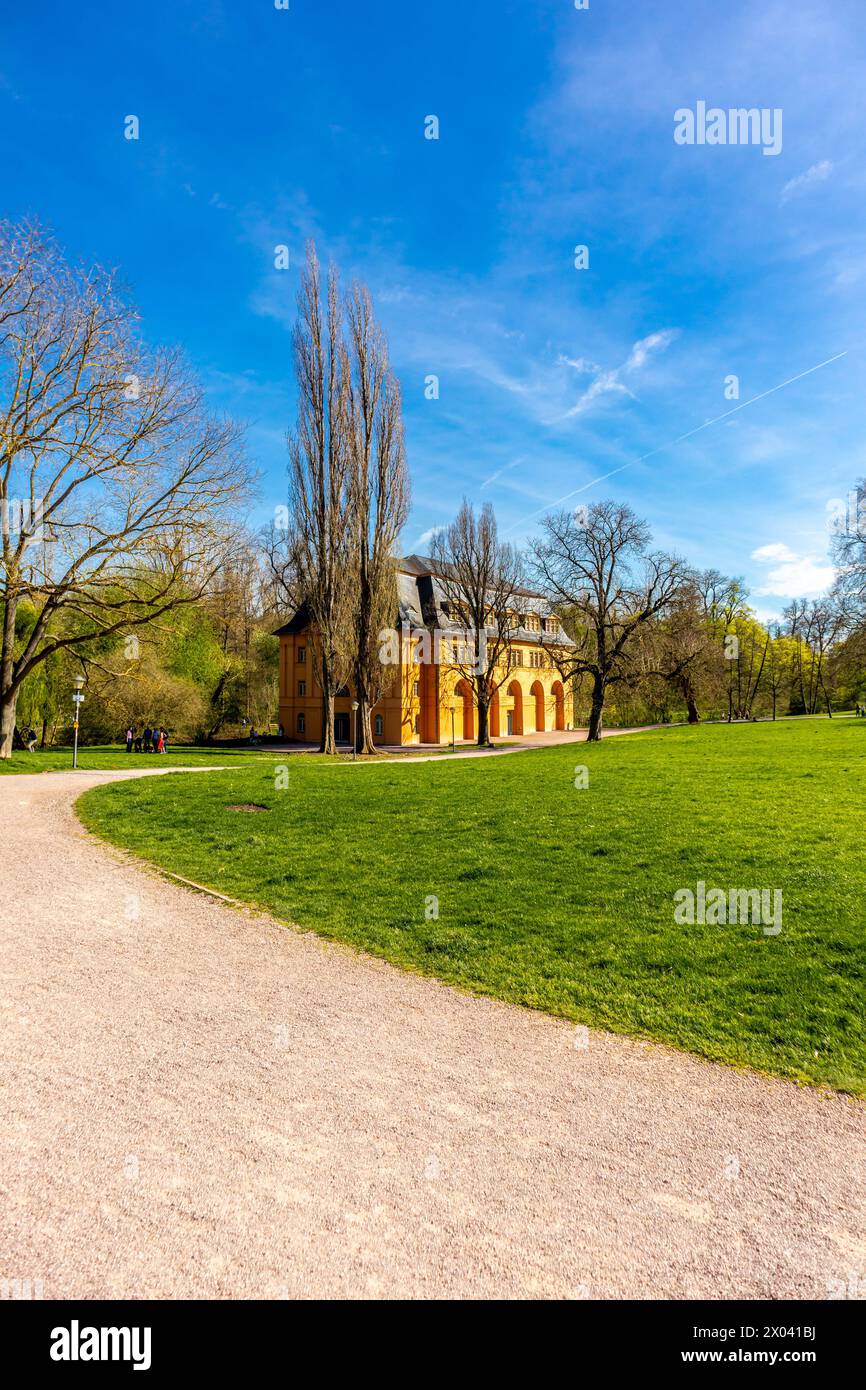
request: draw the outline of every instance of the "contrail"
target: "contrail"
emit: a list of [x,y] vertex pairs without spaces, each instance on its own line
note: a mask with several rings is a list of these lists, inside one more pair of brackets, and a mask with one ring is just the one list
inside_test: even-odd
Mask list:
[[564,495],[558,499],[530,514],[504,531],[504,535],[540,515],[636,464],[647,460],[740,411],[750,405],[773,394],[847,355],[846,350],[806,370],[743,402],[720,415],[682,434],[673,440],[611,471]]

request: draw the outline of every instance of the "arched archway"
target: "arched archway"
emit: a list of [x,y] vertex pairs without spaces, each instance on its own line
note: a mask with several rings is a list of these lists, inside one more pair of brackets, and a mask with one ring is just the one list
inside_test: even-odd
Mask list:
[[467,741],[475,738],[475,727],[474,704],[472,690],[468,681],[464,679],[459,682],[455,689],[455,699],[458,704],[458,708],[462,708],[462,738]]
[[507,693],[513,704],[508,716],[508,734],[522,735],[524,731],[523,720],[523,695],[519,682],[515,680],[509,685]]
[[539,680],[532,685],[530,693],[535,702],[535,732],[543,732],[545,728],[545,695],[543,686]]
[[562,732],[565,728],[565,695],[563,685],[561,681],[555,681],[552,687],[552,694],[555,700],[555,729]]

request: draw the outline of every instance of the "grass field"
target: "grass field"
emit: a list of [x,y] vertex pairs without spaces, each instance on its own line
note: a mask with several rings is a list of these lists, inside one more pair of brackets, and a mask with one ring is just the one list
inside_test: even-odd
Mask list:
[[[170,746],[166,755],[127,753],[123,746],[84,746],[79,749],[78,765],[81,770],[104,770],[161,767],[194,767],[199,764],[212,766],[242,764],[265,759],[269,767],[282,756],[279,752],[262,746]],[[26,774],[72,770],[72,748],[61,747],[31,753],[16,750],[10,759],[0,760],[0,774]],[[315,753],[304,753],[304,760],[329,764],[352,761],[351,752],[343,751],[334,758],[325,758]],[[388,751],[378,754],[369,761],[396,760],[412,754],[408,747],[404,753]],[[451,752],[450,747],[424,749],[425,756],[444,756]],[[472,748],[472,744],[464,744],[464,748]]]
[[[276,790],[273,759],[205,777],[161,778],[97,788],[79,799],[79,813],[89,828],[173,871],[263,908],[288,921],[448,982],[590,1025],[657,1040],[712,1058],[861,1094],[866,1092],[864,1009],[866,722],[847,720],[678,729],[522,753],[499,759],[418,764],[332,765],[305,759],[289,760],[288,788]],[[781,934],[767,937],[759,925],[676,925],[672,895],[699,880],[724,888],[780,888],[785,906]],[[235,803],[263,803],[268,814],[240,814],[226,808]],[[589,789],[575,788],[575,765],[589,767]]]
[[[242,763],[265,760],[269,768],[274,758],[261,748],[244,748],[170,747],[165,755],[126,754],[125,748],[116,746],[88,746],[79,748],[78,765],[80,769],[104,770],[161,767],[182,767]],[[22,774],[72,770],[72,748],[54,748],[32,753],[16,750],[9,759],[0,760],[0,774]]]

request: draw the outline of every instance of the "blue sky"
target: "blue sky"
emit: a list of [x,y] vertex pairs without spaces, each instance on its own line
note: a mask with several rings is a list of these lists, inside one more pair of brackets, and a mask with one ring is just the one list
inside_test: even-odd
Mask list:
[[[145,7],[51,1],[6,9],[0,41],[0,140],[6,216],[39,215],[74,256],[120,266],[140,306],[150,339],[184,344],[215,405],[243,417],[264,480],[254,522],[285,500],[285,432],[294,417],[290,333],[304,240],[370,284],[403,388],[414,503],[404,549],[423,550],[431,529],[450,520],[463,495],[494,504],[503,530],[517,542],[532,534],[546,506],[617,496],[649,519],[657,544],[746,579],[764,616],[827,583],[828,506],[866,473],[864,342],[866,335],[866,9],[861,0],[748,2],[593,0],[580,12],[571,0],[291,0],[287,12],[267,0],[154,0]],[[759,145],[676,145],[674,112],[697,105],[781,109],[782,152],[766,156]],[[289,245],[293,266],[274,269],[274,246]],[[124,139],[124,117],[138,115],[140,139]],[[428,115],[440,118],[439,141],[423,138]],[[440,399],[425,399],[427,376],[440,377]],[[589,269],[575,269],[575,246],[589,247]],[[739,377],[740,399],[725,399],[725,379]]]

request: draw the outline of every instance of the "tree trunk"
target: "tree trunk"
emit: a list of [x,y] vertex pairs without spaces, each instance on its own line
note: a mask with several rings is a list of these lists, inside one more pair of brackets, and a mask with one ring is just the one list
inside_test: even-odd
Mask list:
[[478,730],[477,747],[490,747],[489,722],[489,704],[478,699]]
[[17,610],[17,596],[9,593],[7,583],[7,592],[3,608],[2,650],[0,650],[0,720],[0,759],[7,759],[11,758],[16,715],[18,688],[13,689],[14,669],[15,625]]
[[375,754],[376,750],[372,730],[372,709],[368,697],[358,692],[358,698],[359,708],[357,714],[357,751],[363,755]]
[[13,749],[13,740],[16,722],[17,690],[6,694],[0,703],[0,758],[5,760],[11,757]]
[[320,744],[320,752],[330,755],[336,754],[337,750],[335,735],[335,698],[333,690],[327,689],[323,692],[322,705],[322,734]]
[[594,676],[593,683],[592,702],[587,741],[600,741],[602,737],[603,714],[605,698],[605,690],[603,680],[598,676]]
[[696,702],[696,692],[692,681],[689,676],[684,676],[682,683],[682,692],[686,702],[688,717],[688,724],[693,725],[700,723],[700,716]]

